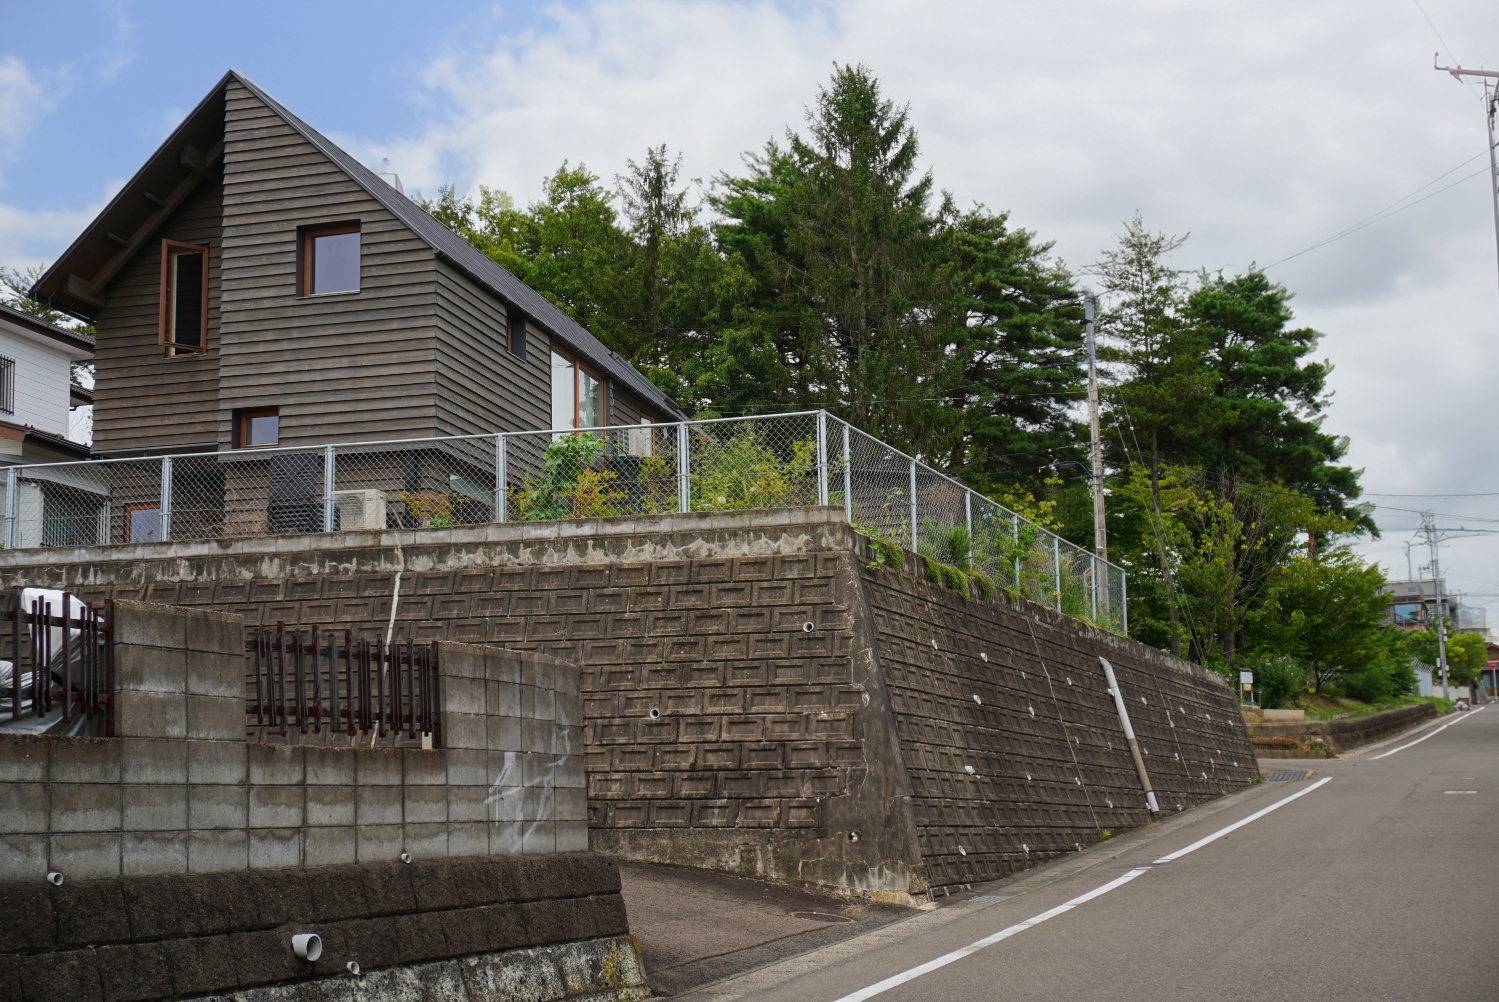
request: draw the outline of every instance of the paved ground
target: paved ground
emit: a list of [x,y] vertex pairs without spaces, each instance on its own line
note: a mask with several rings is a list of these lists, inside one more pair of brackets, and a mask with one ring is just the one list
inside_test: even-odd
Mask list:
[[[680,995],[701,1002],[753,999],[768,1002],[829,1002],[1002,999],[1016,1002],[1116,998],[1179,1000],[1443,1000],[1499,1000],[1499,953],[1490,940],[1499,897],[1499,709],[1491,706],[1454,720],[1452,716],[1336,761],[1265,762],[1271,768],[1315,770],[1309,780],[1261,784],[1008,881],[976,887],[973,897],[947,899],[937,911],[909,914],[878,929],[815,949],[801,937],[783,941],[797,955]],[[1304,790],[1302,796],[1167,863],[1156,862]],[[1058,914],[1050,911],[1102,888],[1110,888]]]
[[640,945],[649,983],[656,995],[671,995],[844,940],[914,913],[909,909],[856,905],[842,899],[701,870],[621,862],[622,891],[632,931]]

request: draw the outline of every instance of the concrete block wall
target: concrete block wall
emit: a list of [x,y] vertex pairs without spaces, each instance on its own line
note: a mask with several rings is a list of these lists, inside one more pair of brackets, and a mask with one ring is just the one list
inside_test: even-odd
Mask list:
[[[208,543],[167,543],[50,551],[47,566],[25,565],[22,555],[0,553],[0,582],[67,586],[91,600],[114,596],[233,611],[255,623],[332,623],[379,635],[395,602],[398,633],[495,645],[581,664],[591,846],[602,851],[900,899],[1034,862],[1140,821],[1137,786],[1116,718],[1104,712],[1096,656],[1110,656],[1126,685],[1182,696],[1177,720],[1143,719],[1151,755],[1169,737],[1182,761],[1248,761],[1243,725],[1206,707],[1232,694],[1199,668],[1024,601],[962,601],[910,574],[870,576],[867,548],[836,508],[809,508],[492,525],[402,532],[353,532]],[[1028,663],[1059,663],[1075,682],[1043,717]],[[1179,787],[1184,807],[1240,785],[1235,765]],[[957,794],[962,769],[954,750],[985,751],[989,783]],[[976,685],[988,686],[1005,715],[977,725],[965,718]],[[984,865],[963,866],[972,832],[988,826],[1005,831],[979,853]],[[940,650],[990,650],[991,662],[927,661],[934,638]],[[1185,711],[1200,704],[1212,717],[1195,730]],[[1004,771],[1046,780],[995,786]],[[1063,773],[1079,747],[1079,770]],[[1076,715],[1080,734],[1061,728]]]
[[580,851],[588,848],[581,715],[575,666],[548,657],[444,643],[439,651],[444,748],[363,748],[356,737],[342,747],[247,743],[244,634],[240,617],[207,609],[177,608],[120,600],[113,606],[118,685],[115,738],[0,735],[0,873],[12,879],[38,879],[51,869],[81,879],[391,861],[404,851],[416,858]]
[[1149,823],[1148,807],[1099,658],[1111,660],[1162,811],[1176,812],[1254,782],[1258,769],[1233,693],[1220,675],[1106,633],[1026,601],[964,599],[921,578],[919,561],[912,557],[903,572],[859,570],[879,640],[879,653],[906,770],[924,875],[934,889],[993,880],[1098,841],[1102,829],[1116,832]]
[[[624,1002],[648,996],[636,947],[628,931],[617,866],[610,860],[582,853],[535,856],[497,856],[315,867],[71,880],[56,888],[40,880],[0,881],[0,998],[12,1002],[142,1002],[159,999],[352,1002],[357,999],[579,999]],[[315,962],[301,960],[292,952],[291,937],[314,932],[322,938],[323,952]],[[350,977],[350,962],[362,968],[359,978]]]

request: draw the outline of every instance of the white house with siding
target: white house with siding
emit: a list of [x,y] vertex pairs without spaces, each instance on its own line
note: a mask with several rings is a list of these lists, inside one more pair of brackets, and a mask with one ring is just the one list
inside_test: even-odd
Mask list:
[[89,458],[89,445],[68,439],[71,408],[92,404],[92,391],[71,383],[71,363],[91,360],[94,356],[93,338],[53,325],[0,302],[0,465],[57,462]]

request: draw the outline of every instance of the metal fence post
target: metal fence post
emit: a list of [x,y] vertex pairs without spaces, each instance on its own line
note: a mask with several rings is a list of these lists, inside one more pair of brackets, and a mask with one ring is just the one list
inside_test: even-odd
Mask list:
[[1054,581],[1056,600],[1056,607],[1059,612],[1062,608],[1062,582],[1060,570],[1060,554],[1059,547],[1060,537],[1053,534],[1054,568]]
[[507,521],[508,484],[507,479],[507,440],[504,433],[497,433],[495,444],[495,474],[494,519],[497,523]]
[[1097,605],[1099,562],[1097,554],[1090,554],[1092,565],[1090,596],[1090,604],[1091,612],[1090,617],[1096,626],[1097,620]]
[[[6,489],[4,543],[5,548],[12,549],[16,548],[18,506],[18,470],[16,466],[9,466],[6,472]],[[15,677],[20,678],[18,669]]]
[[1013,536],[1015,545],[1014,567],[1015,571],[1015,588],[1020,589],[1022,584],[1021,573],[1022,558],[1019,548],[1019,517],[1017,513],[1012,513]]
[[324,461],[324,499],[323,532],[333,532],[336,508],[334,500],[334,495],[336,487],[336,455],[335,448],[332,444],[325,446]]
[[818,504],[825,507],[829,502],[827,432],[826,411],[819,409],[816,415],[816,438],[817,458]]
[[844,503],[846,521],[852,524],[853,518],[852,508],[851,471],[851,426],[846,422],[842,422],[843,446],[842,444],[843,465]]
[[171,456],[161,458],[160,508],[160,536],[162,541],[171,539],[173,460]]
[[1128,637],[1128,617],[1127,594],[1127,575],[1121,572],[1120,576],[1121,592],[1121,613],[1122,635]]
[[677,450],[678,474],[679,512],[689,512],[691,508],[690,473],[690,444],[689,426],[687,422],[680,422],[678,426],[678,443]]
[[971,505],[972,491],[965,489],[964,494],[965,518],[965,526],[969,537],[970,555],[972,552],[972,516]]
[[916,486],[917,482],[916,471],[916,462],[914,458],[910,460],[909,473],[910,507],[910,547],[914,552],[917,547],[918,538],[917,521],[917,507]]

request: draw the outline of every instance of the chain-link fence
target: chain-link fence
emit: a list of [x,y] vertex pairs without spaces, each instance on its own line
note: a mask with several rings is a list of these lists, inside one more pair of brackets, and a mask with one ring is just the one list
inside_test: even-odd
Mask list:
[[746,418],[302,447],[242,449],[201,454],[7,467],[4,485],[4,544],[9,547],[82,545],[347,530],[438,527],[479,523],[827,505],[840,506],[859,530],[1063,611],[1122,633],[1126,626],[1124,572],[822,410]]

